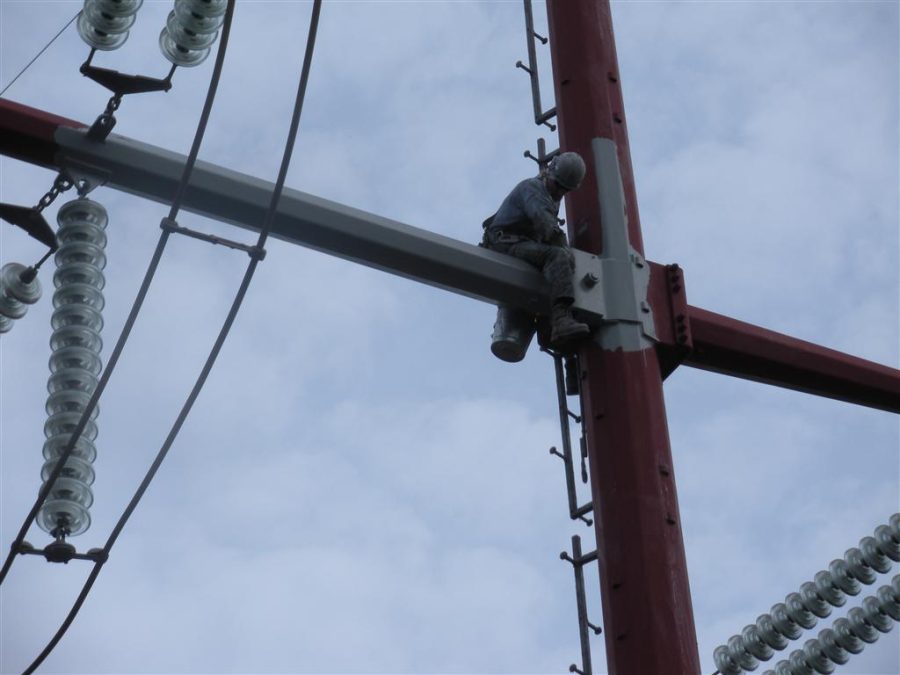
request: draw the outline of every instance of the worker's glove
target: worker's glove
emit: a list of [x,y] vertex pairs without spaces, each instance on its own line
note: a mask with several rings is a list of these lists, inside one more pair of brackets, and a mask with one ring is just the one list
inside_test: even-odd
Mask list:
[[568,247],[568,242],[566,234],[561,228],[554,228],[553,229],[549,236],[545,241],[552,246]]

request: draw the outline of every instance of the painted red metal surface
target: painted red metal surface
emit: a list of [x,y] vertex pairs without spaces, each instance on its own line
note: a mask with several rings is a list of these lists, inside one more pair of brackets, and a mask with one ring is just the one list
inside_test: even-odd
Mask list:
[[61,126],[84,128],[85,124],[5,99],[0,99],[0,154],[49,168],[55,168],[54,156],[57,148],[54,138],[55,131]]
[[893,412],[900,413],[900,371],[895,369],[794,338],[689,305],[688,309],[694,349],[684,359],[685,365],[784,387]]
[[900,370],[857,357],[689,305],[687,301],[683,271],[676,265],[661,265],[650,261],[651,275],[648,299],[653,310],[658,341],[656,348],[663,379],[683,365],[896,413],[900,413]]
[[677,264],[663,265],[648,260],[651,269],[650,284],[648,290],[648,301],[653,312],[654,324],[658,339],[656,350],[663,379],[667,377],[682,363],[693,348],[692,336],[683,271]]
[[[700,666],[663,396],[660,367],[654,347],[637,351],[607,350],[593,342],[582,349],[583,399],[593,498],[608,670],[611,675],[698,675]],[[631,246],[643,250],[609,4],[606,0],[548,0],[547,4],[561,150],[575,150],[590,160],[592,138],[609,138],[616,143],[625,196]],[[567,197],[567,218],[577,247],[596,253],[601,251],[602,227],[593,164],[589,161],[584,187]]]
[[581,353],[588,376],[584,403],[593,500],[595,521],[608,673],[612,675],[667,675],[671,674],[696,675],[700,669],[674,473],[667,428],[661,379],[654,350],[609,353],[593,348]]
[[[558,116],[563,150],[578,151],[585,159],[590,158],[590,139],[596,137],[613,139],[616,144],[628,212],[630,244],[640,252],[644,252],[618,66],[608,0],[548,0],[548,15],[551,31],[556,27],[558,40],[551,47]],[[570,231],[576,248],[595,253],[602,249],[597,193],[589,189],[581,189],[567,196],[567,212],[580,214],[577,221],[570,221]],[[584,185],[595,185],[592,163],[587,162],[589,168]],[[570,101],[565,111],[558,108],[562,99]],[[562,132],[563,125],[569,129],[567,133]],[[573,133],[579,129],[586,133]]]

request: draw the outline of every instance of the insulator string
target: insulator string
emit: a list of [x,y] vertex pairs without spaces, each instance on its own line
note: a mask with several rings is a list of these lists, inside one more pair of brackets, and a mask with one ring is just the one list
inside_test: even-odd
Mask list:
[[778,661],[772,670],[765,671],[762,675],[807,675],[811,671],[826,675],[834,672],[836,666],[846,664],[851,655],[860,653],[866,645],[876,642],[881,634],[891,631],[894,621],[900,621],[900,575],[895,575],[890,585],[880,587],[877,593],[864,599],[861,606],[851,609],[845,618],[837,619],[831,627],[820,631],[817,638],[806,641],[802,649],[793,651],[787,660]]
[[[107,214],[102,205],[88,198],[79,198],[64,204],[58,214],[60,247],[55,258],[57,268],[53,278],[56,289],[53,299],[50,369],[51,375],[48,381],[47,418],[43,453],[46,461],[42,469],[42,480],[47,481],[53,474],[60,456],[67,446],[71,431],[78,423],[97,384],[102,365],[100,354],[102,343],[101,339],[104,278]],[[99,408],[94,407],[89,421],[50,489],[38,515],[38,526],[58,538],[77,535],[87,530],[90,524],[89,509],[93,500],[91,488],[94,478],[93,462],[96,456],[94,442],[97,432],[95,419]]]
[[[144,276],[143,280],[121,332],[111,353],[106,367],[101,374],[97,386],[78,423],[72,431],[69,442],[60,455],[56,467],[45,480],[31,509],[11,546],[0,573],[0,585],[4,581],[31,525],[34,521],[40,508],[63,469],[66,461],[72,453],[103,393],[129,337],[154,277],[170,234],[167,230],[163,230]],[[172,209],[177,212],[198,153],[204,135],[222,71],[234,7],[234,0],[229,0],[216,60],[211,77],[205,102],[196,130],[193,143],[178,186]]]
[[28,274],[35,268],[27,268],[22,264],[10,262],[0,268],[0,334],[4,334],[12,329],[14,322],[24,317],[28,310],[29,305],[36,303],[42,295],[42,287],[36,275]]
[[[237,315],[261,256],[252,256],[229,312],[199,376],[159,452],[134,495],[112,531],[103,550],[103,560],[107,559],[108,554],[165,458],[199,394],[203,387]],[[260,231],[258,249],[262,247],[268,234],[287,173],[297,131],[306,88],[321,7],[321,0],[315,0],[313,8],[302,73],[281,168],[273,193],[266,219]],[[96,578],[103,563],[97,562],[91,574],[64,622],[47,646],[26,672],[33,672],[52,650],[62,637],[74,619]],[[230,24],[234,0],[229,0],[229,11],[226,17],[226,24]],[[223,42],[226,37],[227,28],[223,28]],[[219,57],[225,50],[220,46]]]
[[771,659],[775,651],[785,649],[791,641],[799,639],[805,629],[814,628],[818,619],[830,615],[833,607],[844,606],[847,595],[858,595],[862,584],[870,585],[876,582],[877,574],[889,572],[893,561],[900,561],[900,512],[891,516],[888,524],[877,527],[873,536],[862,538],[858,547],[849,549],[842,558],[831,561],[829,569],[816,573],[814,581],[804,583],[798,592],[789,594],[784,601],[773,606],[769,613],[761,615],[756,622],[745,627],[739,635],[732,636],[727,643],[716,648],[713,655],[716,667],[722,675],[741,675],[746,671],[753,671],[759,666],[759,662]]
[[117,49],[124,44],[135,21],[137,12],[141,7],[143,0],[85,0],[83,9],[79,16],[77,27],[82,40],[92,48],[91,58],[95,50],[110,51]]

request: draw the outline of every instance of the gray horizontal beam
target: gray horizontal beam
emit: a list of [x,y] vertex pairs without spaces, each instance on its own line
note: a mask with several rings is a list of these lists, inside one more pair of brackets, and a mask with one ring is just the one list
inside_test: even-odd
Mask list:
[[[549,308],[549,295],[540,274],[526,263],[498,253],[295,190],[284,189],[270,235],[274,237],[361,264],[490,303],[507,303],[532,309]],[[85,131],[60,125],[53,136],[58,148],[55,164],[79,172],[99,174],[110,187],[163,203],[171,203],[187,157],[113,134],[102,142],[87,139]],[[184,198],[183,209],[258,232],[264,218],[274,187],[272,183],[198,160]],[[473,224],[473,235],[480,235],[479,224]]]

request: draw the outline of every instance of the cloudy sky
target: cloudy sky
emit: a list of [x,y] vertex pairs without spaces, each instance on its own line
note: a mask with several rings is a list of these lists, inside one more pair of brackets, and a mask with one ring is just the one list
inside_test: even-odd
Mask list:
[[[489,354],[493,307],[272,240],[216,369],[162,469],[125,530],[76,622],[42,670],[60,673],[559,673],[580,660],[571,569],[557,557],[577,532],[593,549],[592,530],[567,520],[562,464],[547,451],[559,443],[552,361],[534,350],[521,365],[503,364]],[[683,265],[691,304],[898,367],[898,157],[898,2],[616,2],[613,9],[647,257]],[[553,148],[556,137],[532,124],[528,77],[513,64],[526,56],[522,2],[331,2],[326,2],[289,186],[465,241],[477,241],[481,222],[535,165],[521,155],[542,134]],[[713,672],[711,651],[900,510],[900,429],[894,415],[683,368],[664,385],[704,675]],[[248,260],[244,254],[177,237],[171,240],[144,310],[101,404],[92,528],[72,542],[81,550],[102,545],[171,425],[214,339]],[[224,76],[200,158],[274,181],[288,125],[311,7],[309,2],[245,1],[238,5]],[[0,549],[6,550],[39,489],[52,283],[44,269],[44,298],[2,340]],[[0,595],[0,670],[18,673],[36,656],[61,622],[90,568],[86,562],[59,566],[19,557]],[[104,356],[120,330],[155,245],[166,206],[100,188],[92,195],[110,211]],[[4,96],[87,123],[101,113],[109,94],[77,72],[88,51],[72,26]],[[115,132],[183,153],[189,149],[213,59],[176,73],[172,92],[126,98]],[[5,85],[80,7],[80,1],[0,0],[0,85]],[[172,2],[145,1],[127,45],[95,59],[99,66],[156,77],[169,70],[155,43]],[[0,160],[0,200],[30,206],[51,186],[53,173],[4,158]],[[837,672],[872,675],[900,672],[900,630],[894,630]],[[3,224],[1,262],[33,263],[45,251],[21,232]],[[251,234],[183,213],[180,224],[251,242]],[[602,623],[594,566],[587,569],[591,620]],[[603,638],[593,638],[595,672],[605,672]],[[544,6],[535,3],[537,30],[546,33]],[[34,526],[27,539],[42,546],[49,538]],[[538,47],[544,76],[550,72],[549,50]],[[46,211],[51,222],[67,194]]]

